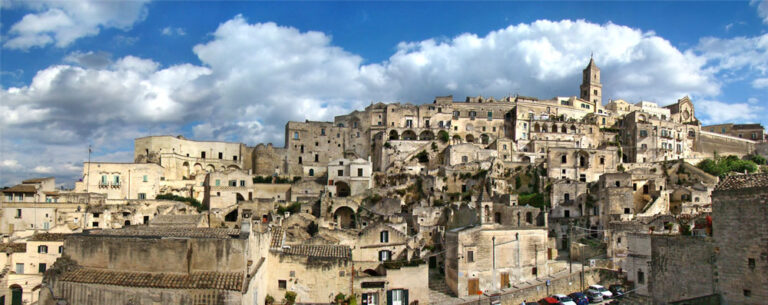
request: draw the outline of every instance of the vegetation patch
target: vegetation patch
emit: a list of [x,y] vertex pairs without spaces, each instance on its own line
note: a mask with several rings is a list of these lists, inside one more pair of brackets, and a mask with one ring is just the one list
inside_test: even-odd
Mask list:
[[209,209],[208,208],[203,206],[197,199],[189,197],[184,197],[172,194],[162,194],[156,196],[157,201],[158,200],[171,200],[175,201],[184,202],[196,208],[198,212],[205,210]]

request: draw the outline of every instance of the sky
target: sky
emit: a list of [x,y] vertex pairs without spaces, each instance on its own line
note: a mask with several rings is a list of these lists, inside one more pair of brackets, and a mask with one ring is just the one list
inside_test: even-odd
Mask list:
[[93,161],[132,162],[134,138],[152,135],[182,135],[190,139],[234,141],[252,145],[269,142],[282,147],[286,121],[327,120],[377,102],[430,103],[436,96],[453,95],[456,101],[468,96],[502,97],[516,94],[546,98],[577,95],[583,69],[592,55],[602,72],[603,100],[652,101],[664,106],[688,95],[694,102],[697,118],[704,123],[768,123],[768,0],[680,2],[577,1],[495,2],[377,2],[123,1],[0,0],[0,186],[7,186],[32,177],[54,176],[61,185],[69,187],[80,177],[91,145]]

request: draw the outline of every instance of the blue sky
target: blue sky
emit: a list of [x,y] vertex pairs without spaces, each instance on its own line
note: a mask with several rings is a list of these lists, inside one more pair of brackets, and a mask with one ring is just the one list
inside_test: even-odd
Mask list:
[[0,122],[0,186],[33,176],[53,175],[66,180],[77,176],[90,144],[95,147],[95,160],[132,161],[132,138],[153,134],[183,134],[190,138],[241,141],[251,145],[268,141],[282,146],[284,121],[311,119],[326,120],[377,101],[430,102],[433,96],[452,94],[459,99],[469,95],[500,96],[516,93],[541,97],[576,95],[581,71],[592,52],[603,72],[604,98],[620,98],[630,101],[649,100],[665,105],[690,94],[697,108],[697,117],[706,123],[735,122],[768,122],[768,5],[767,1],[679,2],[206,2],[147,1],[115,2],[38,1],[22,2],[3,0],[1,18],[0,81],[4,117]]

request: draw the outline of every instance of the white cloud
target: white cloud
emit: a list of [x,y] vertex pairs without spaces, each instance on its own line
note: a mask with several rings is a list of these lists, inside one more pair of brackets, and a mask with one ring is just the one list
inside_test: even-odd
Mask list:
[[40,174],[47,174],[53,172],[53,168],[49,166],[38,166],[33,169],[33,172]]
[[[703,100],[696,103],[697,113],[701,113],[705,114],[702,120],[705,125],[730,122],[739,123],[759,121],[764,110],[764,108],[753,103],[726,103],[718,101],[708,100]],[[697,117],[703,117],[697,115]]]
[[709,37],[701,39],[695,49],[705,59],[715,65],[711,68],[715,71],[726,71],[733,72],[742,69],[763,75],[768,74],[768,33],[763,35],[752,37],[721,38]]
[[8,33],[9,38],[4,44],[5,48],[25,50],[34,47],[42,47],[52,43],[58,47],[66,47],[76,40],[84,37],[97,35],[104,28],[130,29],[135,23],[143,20],[146,15],[146,0],[128,1],[65,1],[46,0],[42,1],[29,1],[19,2],[20,6],[26,7],[36,12],[25,15],[20,21],[12,25]]
[[762,18],[763,18],[763,22],[768,25],[768,0],[761,0],[763,1],[757,0],[751,0],[750,3],[751,5],[755,5],[757,8],[758,15]]
[[759,79],[754,79],[752,83],[753,88],[757,89],[768,88],[768,78],[757,78]]
[[17,160],[3,160],[1,164],[0,162],[0,166],[7,169],[17,169],[21,167]]
[[[333,116],[362,108],[376,101],[429,102],[436,95],[452,94],[458,98],[480,95],[501,97],[517,93],[545,98],[578,95],[581,73],[592,51],[602,71],[605,103],[609,98],[642,99],[668,104],[685,95],[712,100],[721,90],[706,60],[695,51],[678,49],[656,34],[609,23],[602,25],[581,21],[540,21],[510,26],[484,35],[464,34],[448,39],[401,42],[387,61],[366,64],[362,57],[332,44],[331,37],[321,32],[305,32],[271,23],[250,23],[238,16],[219,25],[209,40],[192,48],[203,66],[188,64],[165,67],[150,59],[128,56],[113,60],[96,52],[73,52],[66,61],[78,65],[55,65],[39,71],[29,85],[4,89],[0,95],[0,112],[5,113],[0,125],[6,135],[0,144],[0,155],[18,161],[22,168],[34,168],[43,160],[50,162],[54,175],[78,176],[79,172],[71,170],[87,157],[87,146],[92,143],[104,151],[100,156],[130,160],[133,138],[150,134],[176,134],[185,131],[195,138],[241,141],[252,145],[266,141],[282,147],[285,122],[291,120],[330,120]],[[703,111],[706,115],[717,116],[717,111]]]
[[161,30],[161,34],[168,36],[172,36],[176,35],[181,36],[187,35],[184,29],[179,27],[166,27]]

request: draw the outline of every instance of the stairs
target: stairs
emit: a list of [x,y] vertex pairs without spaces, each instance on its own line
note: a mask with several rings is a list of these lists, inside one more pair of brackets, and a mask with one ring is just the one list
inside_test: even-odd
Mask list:
[[436,270],[430,269],[429,276],[429,281],[428,286],[430,290],[429,294],[430,298],[430,304],[447,304],[459,302],[462,302],[462,300],[454,297],[452,292],[445,282],[444,276],[440,274]]

